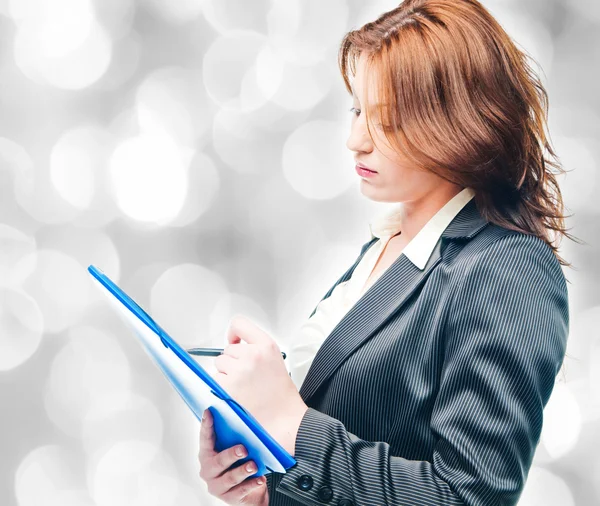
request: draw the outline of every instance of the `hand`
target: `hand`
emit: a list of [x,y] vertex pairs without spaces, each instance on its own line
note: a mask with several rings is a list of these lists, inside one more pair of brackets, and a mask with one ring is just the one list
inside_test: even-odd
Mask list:
[[265,331],[249,319],[241,315],[236,315],[230,322],[227,337],[229,343],[215,360],[215,365],[218,371],[215,379],[235,401],[242,405],[289,454],[294,456],[296,436],[302,419],[308,408],[301,397],[296,386],[288,373],[279,348],[275,340]]
[[[241,466],[228,470],[230,466],[247,455],[245,447],[241,456],[236,455],[235,450],[244,446],[237,445],[217,453],[214,449],[216,440],[212,414],[208,408],[204,413],[200,431],[200,448],[199,452],[200,476],[207,484],[209,493],[230,505],[243,505],[268,506],[269,498],[265,477],[247,479],[257,470],[256,463],[249,461]],[[250,464],[254,467],[248,472],[246,466]]]

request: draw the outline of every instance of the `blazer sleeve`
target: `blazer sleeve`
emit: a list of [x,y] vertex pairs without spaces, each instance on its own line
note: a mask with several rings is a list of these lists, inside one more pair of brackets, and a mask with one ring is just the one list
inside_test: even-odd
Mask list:
[[296,465],[283,474],[275,489],[302,504],[389,505],[515,505],[523,489],[541,432],[543,413],[565,354],[569,323],[567,286],[561,267],[548,245],[534,235],[512,234],[497,240],[476,255],[466,266],[449,308],[446,330],[444,356],[438,392],[431,416],[430,426],[436,441],[431,461],[415,461],[392,455],[388,443],[366,441],[347,431],[342,422],[312,408],[305,413],[297,434],[295,452]]

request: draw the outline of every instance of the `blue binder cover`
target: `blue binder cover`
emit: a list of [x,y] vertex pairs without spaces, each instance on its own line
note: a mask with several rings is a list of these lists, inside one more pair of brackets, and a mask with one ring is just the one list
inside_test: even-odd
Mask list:
[[91,265],[87,268],[96,283],[107,296],[116,310],[134,330],[144,348],[174,387],[200,422],[204,410],[208,408],[213,416],[216,440],[215,450],[220,451],[238,444],[243,444],[248,451],[248,456],[238,461],[232,468],[249,460],[256,462],[258,469],[254,476],[261,476],[273,472],[285,473],[288,469],[296,464],[296,460],[274,439],[268,434],[255,418],[233,399],[226,392],[208,373],[135,302],[97,267]]

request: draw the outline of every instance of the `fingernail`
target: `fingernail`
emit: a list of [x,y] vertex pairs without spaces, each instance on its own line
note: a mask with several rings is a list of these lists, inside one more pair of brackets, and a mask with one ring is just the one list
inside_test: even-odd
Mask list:
[[206,411],[205,409],[202,416],[202,420],[205,420],[206,418]]
[[257,479],[257,485],[261,485],[265,482],[261,479]]
[[237,447],[235,451],[236,455],[240,457],[241,457],[245,454],[244,453],[243,447]]

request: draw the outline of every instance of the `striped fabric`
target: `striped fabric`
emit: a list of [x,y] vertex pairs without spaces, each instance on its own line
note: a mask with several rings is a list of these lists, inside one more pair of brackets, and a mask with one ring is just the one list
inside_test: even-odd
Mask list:
[[[311,505],[516,505],[525,482],[542,429],[543,413],[565,354],[569,322],[567,285],[561,267],[548,245],[535,236],[511,231],[484,221],[472,199],[445,229],[423,271],[401,254],[331,331],[317,353],[299,392],[309,408],[301,423],[296,440],[295,465],[286,472],[267,475],[271,506]],[[379,239],[375,237],[364,245],[356,261],[335,284],[347,280],[369,246]],[[331,295],[335,285],[323,297]]]
[[[291,377],[297,388],[300,389],[317,352],[325,339],[341,319],[378,277],[369,278],[392,236],[402,232],[403,204],[399,203],[372,219],[369,225],[372,237],[380,238],[364,253],[347,281],[338,282],[329,296],[320,301],[312,315],[291,334],[291,346],[288,353]],[[404,247],[402,252],[416,267],[424,268],[442,233],[458,213],[475,195],[475,191],[469,187],[465,187],[445,203]]]

